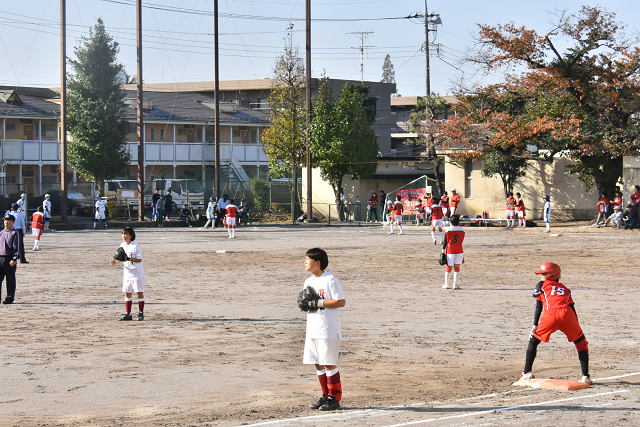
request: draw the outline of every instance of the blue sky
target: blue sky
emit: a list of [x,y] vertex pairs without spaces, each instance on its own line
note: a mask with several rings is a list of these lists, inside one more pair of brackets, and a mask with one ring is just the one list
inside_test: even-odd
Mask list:
[[[360,80],[359,36],[348,33],[372,31],[365,43],[364,76],[365,80],[380,81],[384,56],[389,53],[395,68],[399,94],[420,95],[425,94],[425,58],[420,49],[424,40],[424,26],[418,19],[382,19],[405,17],[424,10],[424,0],[312,0],[312,35],[312,76],[319,77],[324,71],[329,77]],[[143,10],[144,44],[144,81],[150,83],[213,80],[213,22],[207,11],[213,11],[213,0],[149,0]],[[304,57],[304,0],[219,0],[221,43],[221,80],[271,77],[274,60],[282,51],[289,21],[294,20],[294,42]],[[443,23],[438,29],[436,42],[442,45],[442,58],[431,58],[431,89],[444,95],[451,92],[452,79],[474,76],[486,83],[500,79],[500,73],[482,77],[471,67],[458,62],[463,53],[472,46],[477,23],[490,24],[513,22],[544,32],[550,28],[554,8],[577,12],[585,2],[568,0],[510,1],[430,1],[429,12],[439,13]],[[59,0],[3,0],[0,15],[0,85],[59,86]],[[135,0],[67,0],[68,55],[72,56],[79,39],[101,16],[110,34],[121,44],[119,59],[130,74],[135,74]],[[640,16],[636,2],[613,0],[605,2],[607,10],[618,14],[617,18],[629,25],[628,32],[638,31],[633,26]]]

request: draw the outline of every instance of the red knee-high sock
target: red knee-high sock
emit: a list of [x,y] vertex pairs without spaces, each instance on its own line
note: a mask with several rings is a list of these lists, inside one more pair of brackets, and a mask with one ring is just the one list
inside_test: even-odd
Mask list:
[[144,298],[140,299],[138,299],[139,312],[142,313],[144,313]]
[[328,396],[329,392],[329,390],[327,386],[327,379],[326,370],[324,369],[322,370],[318,370],[317,373],[318,377],[322,390],[322,392],[324,396]]
[[337,368],[327,373],[327,386],[329,391],[329,395],[335,398],[336,401],[340,401],[342,397],[342,387],[341,385],[340,374]]
[[126,310],[126,314],[130,314],[132,309],[132,299],[125,299]]

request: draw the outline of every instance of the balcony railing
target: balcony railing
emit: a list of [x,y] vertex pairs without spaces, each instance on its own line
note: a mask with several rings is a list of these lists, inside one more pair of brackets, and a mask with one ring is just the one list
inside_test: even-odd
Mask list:
[[[150,163],[198,163],[215,161],[215,146],[211,143],[199,143],[145,142],[145,162]],[[0,159],[9,162],[33,163],[44,162],[60,162],[60,146],[58,141],[36,141],[9,139],[2,139],[0,147]],[[240,163],[250,163],[267,162],[268,158],[261,147],[256,144],[239,144],[221,143],[220,148],[220,160],[224,163],[230,162],[233,156]],[[137,143],[128,142],[127,146],[133,163],[138,161],[138,152]]]

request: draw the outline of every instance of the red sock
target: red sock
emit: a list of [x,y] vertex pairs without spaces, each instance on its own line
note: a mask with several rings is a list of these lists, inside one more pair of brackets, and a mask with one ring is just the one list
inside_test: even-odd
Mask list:
[[126,314],[130,314],[132,309],[132,300],[127,300],[125,301],[126,307]]
[[329,395],[335,398],[336,401],[340,401],[342,396],[342,390],[339,371],[332,375],[327,377],[327,384],[329,391]]
[[329,390],[327,386],[327,380],[326,371],[322,370],[317,372],[322,372],[322,374],[318,373],[318,377],[322,390],[322,392],[324,396],[328,396],[329,392]]
[[142,313],[144,312],[144,299],[138,300],[139,312]]

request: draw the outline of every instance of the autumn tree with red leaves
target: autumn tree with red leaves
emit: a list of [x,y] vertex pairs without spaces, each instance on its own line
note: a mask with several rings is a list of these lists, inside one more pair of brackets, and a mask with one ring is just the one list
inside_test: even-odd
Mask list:
[[[441,125],[438,131],[448,136],[446,140],[449,146],[459,148],[461,157],[481,157],[488,153],[497,153],[518,158],[539,158],[551,162],[557,153],[574,160],[570,172],[577,173],[587,189],[612,190],[622,174],[622,155],[638,155],[640,150],[638,113],[640,109],[640,56],[639,39],[626,36],[623,25],[615,22],[615,14],[598,7],[585,6],[576,14],[559,13],[557,24],[545,34],[511,24],[492,26],[479,25],[479,48],[470,59],[488,71],[507,67],[511,70],[504,83],[479,89],[474,95],[459,96],[455,116]],[[526,71],[515,77],[517,67],[525,67]]]

